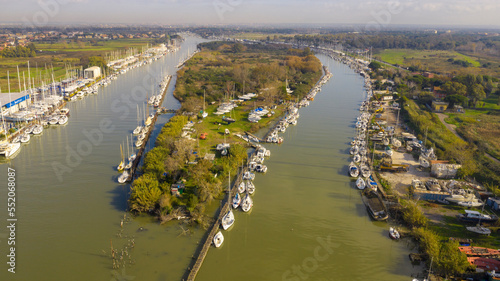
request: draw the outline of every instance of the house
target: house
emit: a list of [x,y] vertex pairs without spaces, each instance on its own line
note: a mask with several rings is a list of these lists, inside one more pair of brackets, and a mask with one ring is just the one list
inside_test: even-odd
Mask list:
[[393,96],[391,95],[384,95],[383,97],[382,95],[382,100],[385,101],[391,101],[393,100]]
[[463,107],[459,105],[454,105],[453,108],[453,112],[460,113],[465,113],[465,111]]
[[432,101],[432,105],[431,106],[433,111],[438,112],[443,112],[447,110],[449,103],[440,101],[433,100],[435,101]]

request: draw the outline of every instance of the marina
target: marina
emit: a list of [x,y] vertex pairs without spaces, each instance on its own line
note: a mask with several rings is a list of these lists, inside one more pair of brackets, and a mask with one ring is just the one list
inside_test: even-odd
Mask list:
[[[273,156],[264,162],[268,173],[256,175],[246,170],[233,180],[231,196],[226,198],[220,209],[217,201],[212,207],[216,219],[208,232],[191,226],[186,234],[185,226],[175,221],[160,225],[149,217],[138,216],[133,218],[125,213],[129,186],[117,184],[116,166],[119,161],[117,149],[132,132],[137,123],[136,104],[124,107],[126,98],[120,95],[140,83],[148,68],[156,67],[156,80],[160,82],[162,65],[150,64],[144,71],[140,68],[129,71],[100,93],[67,105],[71,113],[71,121],[65,126],[52,127],[44,133],[44,137],[33,140],[11,163],[14,167],[23,165],[18,184],[32,187],[20,192],[27,202],[32,201],[37,211],[26,208],[20,211],[31,229],[22,233],[25,244],[19,247],[19,254],[37,260],[41,255],[28,255],[28,250],[47,255],[72,272],[79,272],[81,262],[95,269],[81,274],[72,280],[96,280],[113,276],[140,276],[146,280],[156,279],[175,280],[212,280],[215,275],[220,280],[228,280],[237,273],[244,280],[255,280],[265,275],[274,280],[279,279],[295,264],[311,254],[310,250],[319,245],[317,241],[330,241],[329,235],[335,235],[335,245],[327,261],[314,273],[317,278],[335,273],[341,278],[354,275],[374,280],[384,280],[409,276],[412,271],[407,262],[399,262],[409,253],[404,244],[389,244],[388,228],[369,221],[360,198],[346,176],[347,140],[353,132],[350,124],[363,87],[359,76],[325,56],[319,55],[324,64],[328,66],[333,75],[310,106],[300,109],[300,121],[279,134],[287,140],[279,146],[270,146]],[[221,230],[221,222],[232,204],[243,177],[254,180],[252,199],[242,207],[248,184],[239,196],[241,203],[234,210],[234,224],[227,231]],[[133,240],[134,249],[128,248],[130,263],[123,271],[111,268],[109,249],[110,239],[114,249],[125,249]],[[150,150],[156,136],[172,114],[155,114],[156,122],[152,122],[148,141],[143,144],[144,153]],[[172,110],[180,105],[172,96],[175,79],[174,75],[166,92],[167,104],[159,105]],[[30,272],[55,271],[52,266],[43,267],[31,259],[31,270],[19,273],[20,278],[31,279]],[[175,73],[175,63],[182,54],[171,54],[157,61],[167,61],[169,74]],[[96,143],[88,154],[78,154],[78,146],[82,147],[82,140]],[[57,223],[42,221],[41,215],[60,213]],[[187,44],[193,50],[197,39],[188,38],[179,52],[185,54]],[[36,179],[28,176],[26,172],[35,167],[42,174]],[[259,153],[267,154],[263,150],[255,149],[255,169],[261,161]],[[87,209],[85,219],[74,221],[75,213]],[[355,259],[367,269],[360,270],[349,266]],[[66,273],[51,274],[51,280],[68,278]],[[59,164],[68,165],[71,171],[53,169]],[[47,239],[58,242],[56,247],[43,243]],[[105,121],[102,127],[81,129]],[[134,164],[141,165],[139,150]],[[37,187],[36,181],[46,182],[47,186]],[[266,266],[261,265],[263,255],[267,256]],[[221,241],[219,249],[213,246],[214,241]],[[107,142],[98,143],[100,133]],[[220,230],[223,238],[213,240]],[[263,137],[269,129],[255,134]],[[246,267],[238,267],[233,264],[246,263]],[[49,203],[55,200],[59,202],[56,207]],[[363,255],[352,255],[353,250]],[[68,248],[75,249],[70,254]]]

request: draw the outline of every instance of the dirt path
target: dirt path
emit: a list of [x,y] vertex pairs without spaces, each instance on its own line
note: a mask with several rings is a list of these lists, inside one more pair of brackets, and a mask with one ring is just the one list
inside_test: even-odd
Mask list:
[[[456,131],[455,129],[456,127],[455,125],[446,123],[444,119],[448,117],[446,114],[440,113],[436,113],[440,120],[446,127],[449,130],[459,138],[465,141]],[[497,159],[491,155],[485,152],[486,157],[487,157],[498,164],[500,164],[500,160]]]
[[465,141],[456,131],[456,129],[455,131],[456,125],[446,123],[444,119],[448,117],[446,114],[440,113],[436,113],[442,123],[443,124],[445,125],[448,130],[449,130],[455,135],[459,138]]

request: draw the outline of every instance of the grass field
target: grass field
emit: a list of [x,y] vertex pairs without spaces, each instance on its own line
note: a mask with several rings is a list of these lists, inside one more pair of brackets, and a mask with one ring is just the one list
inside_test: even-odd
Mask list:
[[84,57],[97,56],[104,56],[112,51],[123,50],[131,48],[136,48],[141,52],[141,47],[145,47],[149,40],[143,39],[120,39],[116,40],[99,41],[94,45],[87,41],[73,42],[62,41],[51,44],[35,44],[38,51],[36,57],[28,58],[0,58],[0,88],[2,92],[8,92],[7,75],[9,71],[10,84],[11,92],[19,92],[17,72],[17,65],[19,67],[21,83],[23,88],[23,80],[22,76],[24,71],[26,80],[28,77],[28,60],[30,65],[31,77],[36,77],[35,84],[40,85],[39,80],[41,74],[43,80],[50,83],[52,79],[49,69],[54,68],[54,80],[58,80],[66,75],[66,65],[80,67],[80,59]]
[[[438,73],[447,73],[456,75],[461,74],[467,74],[471,73],[476,75],[481,74],[490,75],[496,77],[500,77],[500,70],[495,67],[485,68],[480,66],[486,62],[491,62],[497,64],[497,61],[489,60],[459,53],[454,51],[428,50],[395,49],[386,49],[379,52],[374,55],[377,59],[393,64],[401,65],[405,67],[416,66],[421,70],[425,70]],[[468,62],[473,65],[470,67],[464,67],[448,61],[449,59],[460,60]]]

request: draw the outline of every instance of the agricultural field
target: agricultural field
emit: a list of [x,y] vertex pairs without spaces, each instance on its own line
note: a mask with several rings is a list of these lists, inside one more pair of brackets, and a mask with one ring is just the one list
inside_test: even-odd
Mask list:
[[28,60],[30,65],[30,77],[37,77],[36,84],[38,84],[38,80],[42,75],[42,80],[51,81],[52,78],[49,69],[54,69],[54,80],[58,80],[66,75],[66,66],[80,66],[82,58],[87,58],[91,56],[104,56],[112,51],[122,50],[123,51],[131,48],[135,48],[139,50],[147,45],[150,40],[140,39],[120,39],[116,40],[99,41],[92,43],[89,41],[80,41],[76,42],[68,41],[64,41],[52,43],[35,44],[37,51],[36,57],[24,58],[26,57],[16,58],[0,58],[0,88],[2,92],[8,92],[7,75],[9,71],[10,87],[11,92],[15,92],[19,91],[17,71],[19,65],[21,87],[23,88],[23,71],[26,79],[28,78]]
[[[453,51],[429,50],[395,49],[385,49],[375,54],[374,57],[382,61],[392,64],[408,67],[414,66],[421,70],[431,71],[437,73],[457,75],[472,74],[476,75],[478,74],[489,75],[495,77],[500,77],[500,69],[497,67],[483,67],[484,64],[489,62],[497,66],[499,62],[491,58],[486,59],[460,53]],[[458,62],[466,63],[470,66],[465,66],[456,63]]]

